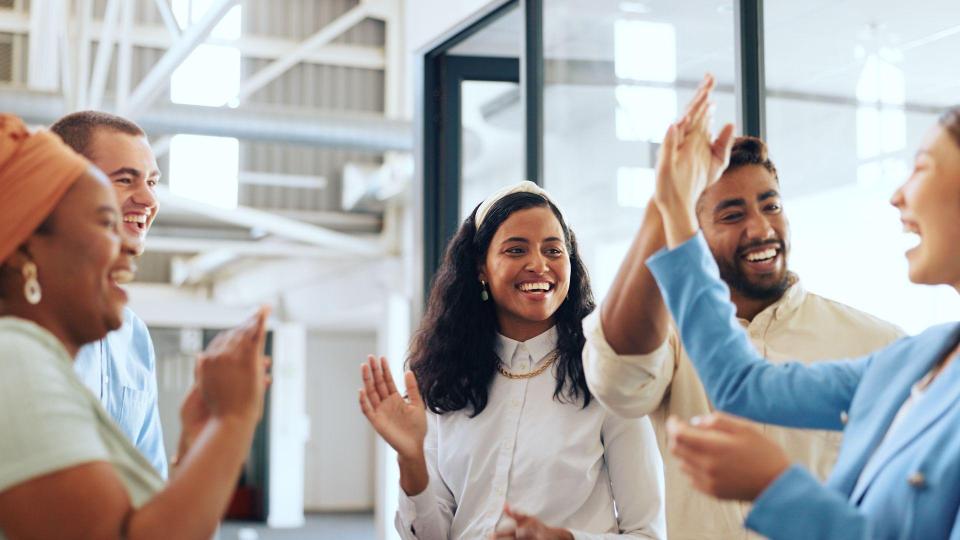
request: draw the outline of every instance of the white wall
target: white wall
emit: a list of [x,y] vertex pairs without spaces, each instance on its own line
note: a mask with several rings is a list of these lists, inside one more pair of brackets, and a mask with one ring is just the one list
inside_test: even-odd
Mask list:
[[307,413],[310,418],[310,435],[307,443],[306,466],[305,505],[307,511],[370,510],[374,507],[374,434],[360,411],[357,402],[357,389],[360,385],[359,365],[369,353],[376,352],[377,336],[372,332],[329,332],[313,331],[308,334],[307,343],[306,389]]

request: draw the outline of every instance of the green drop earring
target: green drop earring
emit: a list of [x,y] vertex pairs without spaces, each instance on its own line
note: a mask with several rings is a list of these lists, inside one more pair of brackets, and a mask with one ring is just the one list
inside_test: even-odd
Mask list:
[[487,288],[486,282],[482,280],[480,280],[482,288],[480,296],[482,301],[485,302],[489,300],[489,294]]

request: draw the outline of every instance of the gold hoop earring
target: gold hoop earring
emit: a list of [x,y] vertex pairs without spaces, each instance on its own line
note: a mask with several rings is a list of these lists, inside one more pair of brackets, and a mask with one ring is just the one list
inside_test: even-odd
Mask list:
[[27,302],[32,305],[36,305],[41,301],[42,295],[41,287],[37,278],[38,270],[36,264],[31,261],[27,261],[23,265],[21,270],[24,281],[24,296]]
[[485,302],[489,300],[489,294],[487,289],[487,285],[485,281],[481,280],[481,284],[482,288],[480,296],[482,301]]

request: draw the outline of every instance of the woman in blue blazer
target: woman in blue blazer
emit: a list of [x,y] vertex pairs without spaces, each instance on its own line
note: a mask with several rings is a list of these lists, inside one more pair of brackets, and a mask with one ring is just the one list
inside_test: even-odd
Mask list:
[[[727,289],[698,227],[695,210],[697,199],[710,181],[711,161],[724,160],[724,148],[710,141],[705,121],[688,119],[672,126],[663,145],[655,199],[663,218],[668,248],[647,260],[675,320],[684,344],[714,405],[720,410],[763,422],[797,428],[844,430],[844,439],[836,465],[825,486],[801,467],[791,466],[783,451],[741,420],[718,413],[689,422],[671,421],[671,450],[681,459],[696,488],[719,497],[754,501],[746,526],[768,537],[790,539],[960,539],[960,364],[957,360],[960,323],[937,326],[860,359],[804,365],[800,363],[770,364],[759,355],[736,320]],[[905,230],[920,235],[920,244],[907,252],[910,279],[915,283],[952,285],[960,291],[960,106],[945,113],[928,134],[918,152],[913,172],[890,200],[900,211]]]

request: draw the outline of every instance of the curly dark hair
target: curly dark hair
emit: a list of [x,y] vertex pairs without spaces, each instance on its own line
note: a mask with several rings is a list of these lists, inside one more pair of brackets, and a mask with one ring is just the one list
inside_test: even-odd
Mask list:
[[732,171],[744,166],[751,165],[758,165],[766,169],[779,182],[777,171],[775,166],[768,156],[768,148],[765,142],[757,137],[747,136],[742,136],[736,138],[732,146],[730,160],[725,172]]
[[472,417],[482,413],[488,402],[490,386],[497,372],[498,360],[495,350],[497,321],[494,303],[482,301],[478,270],[485,258],[491,241],[501,224],[514,212],[535,207],[549,208],[560,222],[571,264],[569,293],[554,315],[558,334],[558,358],[553,370],[556,381],[554,400],[571,403],[581,400],[585,408],[592,398],[587,386],[582,363],[582,350],[586,341],[582,329],[582,319],[592,312],[595,306],[586,268],[581,259],[574,234],[567,226],[558,208],[546,198],[537,194],[521,192],[508,195],[493,205],[478,231],[475,225],[476,208],[448,244],[440,267],[435,276],[425,315],[411,345],[408,363],[417,378],[420,391],[428,407],[437,414],[458,411],[470,407]]

